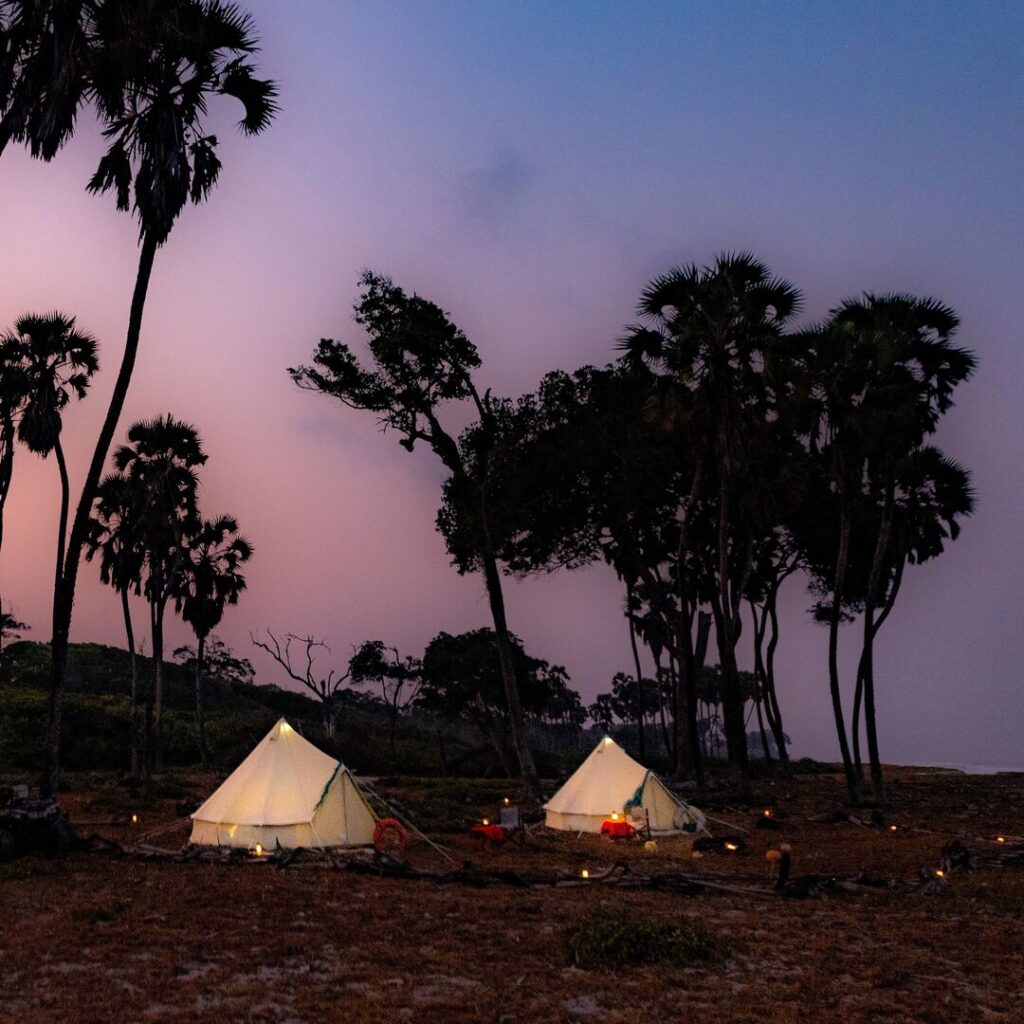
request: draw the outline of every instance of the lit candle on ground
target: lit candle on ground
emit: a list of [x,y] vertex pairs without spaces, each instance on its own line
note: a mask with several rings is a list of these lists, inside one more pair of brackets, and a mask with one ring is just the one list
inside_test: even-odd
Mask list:
[[588,869],[582,869],[580,874],[582,879],[586,880],[590,877]]
[[254,851],[256,857],[261,857],[263,854],[263,846],[258,842],[255,846]]

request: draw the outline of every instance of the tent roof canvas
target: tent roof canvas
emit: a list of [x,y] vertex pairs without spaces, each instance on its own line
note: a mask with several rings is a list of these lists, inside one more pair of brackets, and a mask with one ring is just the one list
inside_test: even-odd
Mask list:
[[239,766],[191,817],[201,821],[263,826],[288,825],[311,822],[318,806],[332,780],[341,767],[338,761],[321,751],[298,733],[283,717],[271,729]]

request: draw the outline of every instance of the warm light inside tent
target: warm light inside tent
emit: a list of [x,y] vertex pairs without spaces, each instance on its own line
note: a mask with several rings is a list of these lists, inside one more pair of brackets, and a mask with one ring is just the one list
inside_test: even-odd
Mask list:
[[611,816],[611,820],[616,822],[619,820],[620,816],[618,812],[612,812]]
[[580,874],[582,879],[586,880],[590,877],[588,869],[582,869]]
[[293,731],[291,726],[286,722],[282,722],[280,730],[283,733],[289,733]]
[[256,843],[254,850],[255,856],[260,857],[263,855],[263,848],[260,843]]
[[606,736],[604,740],[605,745],[609,745],[612,743],[612,739],[610,736]]

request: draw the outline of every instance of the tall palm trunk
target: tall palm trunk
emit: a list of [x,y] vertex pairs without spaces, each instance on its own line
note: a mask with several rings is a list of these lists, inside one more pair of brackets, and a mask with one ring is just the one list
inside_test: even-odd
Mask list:
[[61,489],[61,502],[58,529],[55,578],[54,584],[55,590],[60,587],[65,557],[65,549],[70,500],[70,487],[67,467],[60,439],[58,434],[54,444],[54,453],[59,472]]
[[151,757],[153,771],[162,772],[164,765],[164,750],[162,724],[164,674],[163,669],[164,633],[163,629],[166,600],[158,600],[153,604],[152,632],[154,675]]
[[884,785],[877,739],[873,667],[873,652],[874,640],[877,633],[875,615],[880,596],[884,562],[889,549],[894,511],[894,485],[887,486],[884,505],[869,576],[864,613],[862,655],[860,661],[862,669],[858,671],[859,680],[863,681],[865,708],[865,721],[872,786],[876,800],[884,800]]
[[120,592],[125,630],[130,662],[130,772],[133,779],[140,775],[141,766],[138,715],[138,662],[129,599],[128,588],[122,588]]
[[203,673],[205,649],[205,634],[200,634],[197,638],[197,649],[195,687],[196,717],[198,732],[201,766],[206,769],[208,757],[205,727],[205,717],[203,691]]
[[633,611],[633,584],[628,582],[626,592],[626,614],[628,619],[630,640],[636,673],[636,719],[638,738],[638,750],[640,759],[643,763],[646,759],[644,715],[643,675],[639,656]]
[[779,638],[779,628],[777,606],[777,589],[773,589],[768,596],[768,611],[771,630],[765,657],[765,681],[769,705],[772,711],[769,720],[775,739],[777,755],[785,773],[789,774],[790,762],[782,720],[775,685],[774,660]]
[[143,313],[157,245],[150,234],[143,236],[129,319],[125,348],[108,410],[97,441],[73,521],[63,567],[55,589],[53,605],[49,712],[45,746],[45,765],[42,786],[44,794],[55,795],[59,787],[62,697],[67,667],[69,639],[78,569],[87,534],[93,502],[110,446],[122,411],[135,363],[141,331]]
[[4,518],[4,509],[9,490],[12,477],[15,437],[15,429],[12,416],[5,412],[0,419],[0,549],[2,551]]
[[851,757],[848,743],[839,682],[838,657],[838,639],[841,616],[841,607],[849,556],[849,545],[851,525],[848,504],[844,497],[840,514],[840,529],[829,621],[829,682],[835,722],[849,799],[852,804],[859,801],[859,788]]
[[734,782],[745,788],[749,781],[749,773],[743,705],[735,651],[738,636],[734,612],[730,571],[731,497],[727,472],[723,467],[719,487],[719,506],[717,546],[717,594],[712,606],[714,612],[722,685],[723,717],[728,759]]
[[768,707],[763,656],[764,633],[767,620],[767,610],[760,615],[753,599],[748,601],[752,619],[752,632],[754,655],[754,683],[755,707],[764,760],[769,766],[773,761],[764,721],[766,717],[770,721],[771,715]]

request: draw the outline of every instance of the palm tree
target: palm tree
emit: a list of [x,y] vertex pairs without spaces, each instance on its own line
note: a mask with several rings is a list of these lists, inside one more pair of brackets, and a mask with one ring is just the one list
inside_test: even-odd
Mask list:
[[157,248],[166,242],[177,218],[188,202],[199,204],[211,194],[221,172],[216,136],[208,133],[205,122],[211,98],[225,96],[240,100],[245,112],[238,126],[248,136],[263,132],[277,112],[274,83],[257,78],[250,58],[258,49],[250,18],[235,5],[214,0],[59,0],[47,5],[9,0],[0,9],[0,26],[6,46],[0,50],[0,153],[9,139],[26,143],[33,155],[49,160],[73,133],[80,106],[88,99],[103,125],[108,147],[87,187],[94,193],[113,191],[118,209],[133,212],[140,225],[139,260],[122,361],[78,503],[54,597],[50,711],[47,735],[44,789],[54,793],[58,784],[61,699],[79,561],[87,539],[93,502],[125,400],[136,358],[147,291]]
[[77,115],[85,100],[88,87],[89,43],[97,5],[96,0],[54,0],[45,4],[35,0],[1,0],[0,5],[0,87],[0,156],[10,141],[26,143],[34,157],[50,160],[73,133]]
[[141,528],[144,510],[139,491],[128,477],[121,473],[113,473],[105,477],[98,490],[86,552],[88,561],[100,554],[100,581],[113,587],[120,596],[130,662],[131,738],[131,773],[134,778],[140,774],[142,766],[141,738],[138,726],[138,660],[129,597],[131,593],[140,594],[145,555]]
[[[737,780],[746,783],[748,772],[743,704],[735,647],[740,633],[745,584],[753,569],[753,541],[744,526],[754,518],[747,505],[758,498],[746,484],[777,408],[783,328],[799,307],[800,293],[785,280],[773,278],[765,265],[747,253],[720,255],[710,267],[678,267],[651,282],[642,295],[638,309],[643,325],[633,328],[623,347],[659,370],[665,405],[684,430],[696,460],[690,492],[679,511],[679,567],[694,538],[692,518],[702,501],[710,512],[714,540],[707,592],[714,619],[722,677],[724,722],[730,763]],[[683,667],[692,676],[692,663]]]
[[10,339],[0,338],[0,550],[3,542],[4,510],[12,479],[16,437],[17,420],[24,403],[26,389],[21,356],[21,339]]
[[252,546],[238,531],[237,521],[231,516],[223,515],[211,520],[203,520],[188,540],[185,561],[175,599],[181,616],[192,628],[197,640],[195,691],[197,723],[202,764],[205,768],[207,757],[203,694],[203,674],[205,645],[210,634],[219,624],[228,605],[236,605],[247,583],[239,568],[252,556]]
[[17,427],[17,438],[31,451],[45,458],[53,452],[60,474],[61,498],[56,557],[55,586],[59,588],[63,566],[70,498],[69,478],[61,440],[64,410],[73,398],[84,399],[92,376],[98,370],[97,343],[93,337],[77,330],[75,318],[56,312],[46,315],[24,315],[16,321],[13,330],[4,336],[2,344],[19,353],[25,397]]
[[167,602],[178,592],[188,553],[187,544],[199,526],[196,498],[198,482],[195,470],[207,460],[197,431],[190,425],[176,420],[168,414],[149,421],[136,422],[128,431],[129,444],[121,447],[114,454],[115,467],[126,479],[137,495],[142,513],[139,520],[139,543],[144,553],[145,571],[143,590],[149,604],[154,668],[153,696],[147,700],[145,727],[147,758],[144,771],[147,776],[162,766],[162,735],[164,619]]

